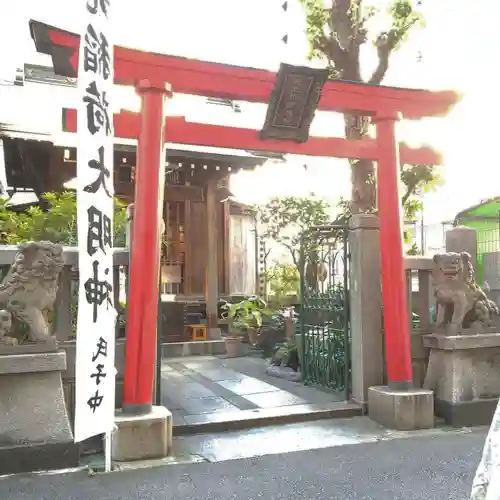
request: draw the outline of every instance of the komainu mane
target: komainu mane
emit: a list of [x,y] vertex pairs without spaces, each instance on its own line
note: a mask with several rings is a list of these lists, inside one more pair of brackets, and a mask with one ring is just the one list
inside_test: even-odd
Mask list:
[[10,269],[0,285],[0,310],[2,317],[2,321],[0,329],[0,342],[14,344],[15,340],[9,336],[12,316],[27,325],[29,329],[29,340],[33,342],[54,342],[49,333],[49,327],[43,311],[53,309],[57,292],[59,275],[64,265],[62,245],[49,242],[30,242],[20,246]]
[[494,317],[500,313],[496,304],[490,300],[480,286],[476,283],[474,269],[471,261],[471,257],[467,252],[457,253],[450,252],[434,255],[434,262],[435,266],[433,271],[434,287],[434,294],[436,299],[437,313],[436,323],[438,328],[445,329],[447,333],[452,335],[460,333],[464,328],[480,333],[484,327],[490,327],[494,325]]

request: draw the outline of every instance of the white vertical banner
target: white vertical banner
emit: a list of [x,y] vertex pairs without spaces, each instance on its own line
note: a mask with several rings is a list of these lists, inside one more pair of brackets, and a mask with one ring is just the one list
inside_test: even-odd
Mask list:
[[114,194],[113,173],[113,108],[111,103],[113,88],[113,38],[111,20],[111,0],[80,0],[81,10],[78,15],[82,20],[78,75],[77,219],[79,258],[79,287],[76,355],[75,443],[96,435],[110,433],[114,424],[115,400],[115,368],[114,364],[116,312],[114,304],[113,277],[113,198]]

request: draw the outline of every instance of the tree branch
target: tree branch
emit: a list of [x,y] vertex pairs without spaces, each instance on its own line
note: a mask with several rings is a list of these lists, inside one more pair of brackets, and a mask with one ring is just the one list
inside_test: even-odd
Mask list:
[[300,270],[300,264],[299,260],[301,259],[297,259],[295,251],[292,245],[288,244],[284,242],[280,242],[284,247],[288,249],[290,253],[295,266],[296,266],[297,270],[301,271]]
[[389,59],[391,54],[398,45],[407,35],[409,31],[420,19],[418,15],[407,16],[405,24],[394,23],[392,28],[387,32],[380,33],[376,40],[375,45],[377,49],[378,59],[378,63],[376,68],[368,82],[368,83],[378,85],[380,84],[385,76],[389,66]]
[[318,42],[318,47],[327,57],[330,61],[334,63],[335,68],[340,72],[345,68],[346,58],[347,55],[340,45],[337,39],[332,35],[329,38],[324,35],[323,34]]
[[351,11],[351,0],[333,0],[330,11],[329,24],[332,33],[335,33],[340,47],[344,50],[348,50],[354,33],[354,23],[353,23],[350,15]]
[[388,33],[381,33],[378,37],[376,43],[378,59],[377,67],[368,81],[369,84],[379,85],[382,81],[386,74],[389,66],[389,60],[391,52],[394,48],[394,44],[391,40],[390,32]]

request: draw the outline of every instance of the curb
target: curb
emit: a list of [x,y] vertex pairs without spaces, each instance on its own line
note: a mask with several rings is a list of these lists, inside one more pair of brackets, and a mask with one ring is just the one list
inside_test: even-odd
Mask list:
[[352,403],[333,403],[329,405],[304,405],[286,406],[265,410],[247,410],[231,413],[211,414],[211,417],[216,419],[209,422],[189,423],[173,426],[173,437],[205,433],[215,433],[242,430],[260,427],[306,422],[327,419],[345,418],[358,416],[362,416],[363,412],[361,407]]

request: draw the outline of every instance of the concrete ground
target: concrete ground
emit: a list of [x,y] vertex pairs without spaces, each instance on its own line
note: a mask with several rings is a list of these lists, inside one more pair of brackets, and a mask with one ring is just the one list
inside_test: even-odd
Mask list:
[[343,401],[343,394],[338,394],[331,390],[304,386],[304,384],[269,376],[265,372],[267,365],[263,359],[254,357],[238,358],[194,357],[165,359],[162,364],[162,402],[173,414],[174,435],[198,432],[213,432],[238,428],[245,428],[272,423],[292,422],[362,414],[359,406]]
[[419,431],[398,431],[390,430],[378,424],[366,417],[350,417],[352,418],[323,420],[282,425],[269,426],[238,431],[180,436],[174,438],[174,456],[181,460],[206,461],[215,462],[260,456],[326,448],[401,439],[440,437],[451,434],[456,435],[463,433],[471,433],[470,429],[455,429],[443,426],[435,429]]
[[[253,450],[258,456],[212,463],[208,462],[174,465],[117,472],[111,474],[91,476],[84,472],[56,475],[11,476],[0,480],[0,498],[10,500],[162,500],[251,500],[260,498],[268,500],[327,500],[467,500],[472,479],[479,460],[487,429],[462,432],[448,430],[406,435],[407,439],[396,439],[395,435],[377,439],[377,428],[365,429],[367,442],[358,440],[356,445],[338,446],[349,442],[349,425],[345,426],[345,441],[332,446],[334,434],[340,434],[337,425],[340,420],[333,420],[330,431],[326,427],[321,431],[307,426],[300,432],[300,424],[291,425],[288,432],[270,432],[260,450]],[[294,436],[298,431],[301,436],[298,441],[305,443],[307,434],[311,437],[309,444],[324,445],[329,439],[329,447],[311,450],[298,447],[301,451],[282,453],[288,440],[294,441]],[[242,432],[235,434],[232,445],[233,449],[244,448],[250,442]],[[177,439],[189,442],[192,450],[196,447],[194,440],[196,435]],[[221,452],[216,452],[211,459],[223,459]],[[222,438],[213,435],[213,443]],[[364,426],[364,422],[359,421],[360,431]],[[350,442],[357,442],[353,434]],[[261,452],[276,453],[268,455]]]

